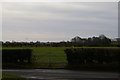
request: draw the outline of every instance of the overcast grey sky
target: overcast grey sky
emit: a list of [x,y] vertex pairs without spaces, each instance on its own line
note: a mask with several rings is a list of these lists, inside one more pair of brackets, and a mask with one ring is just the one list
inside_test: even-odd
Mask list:
[[8,40],[23,41],[64,41],[62,40],[66,41],[76,36],[79,36],[83,38],[95,36],[100,36],[98,35],[103,34],[110,38],[113,38],[118,37],[118,3],[116,2],[82,2],[56,2],[35,2],[37,3],[30,2],[26,2],[22,3],[18,2],[11,2],[7,3],[3,3],[2,8],[2,16],[3,36],[3,40],[6,41]]

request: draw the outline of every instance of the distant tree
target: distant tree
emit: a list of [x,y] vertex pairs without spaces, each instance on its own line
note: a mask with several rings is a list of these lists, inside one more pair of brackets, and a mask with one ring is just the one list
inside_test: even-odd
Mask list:
[[99,35],[99,37],[95,37],[95,36],[87,38],[81,38],[78,36],[75,37],[70,40],[72,41],[69,41],[65,42],[67,41],[55,42],[42,42],[38,41],[34,42],[33,41],[29,42],[19,42],[11,41],[13,42],[5,41],[7,42],[2,42],[2,46],[9,47],[18,47],[16,46],[21,47],[47,47],[51,46],[54,47],[65,46],[69,46],[67,47],[72,46],[110,46],[112,42],[112,46],[118,46],[116,45],[120,46],[120,39],[117,40],[113,42],[110,41],[112,40],[106,37],[106,36],[102,34],[103,35]]
[[91,41],[92,40],[91,42],[92,46],[99,46],[100,44],[100,39],[97,37],[92,37]]
[[104,35],[103,34],[99,35],[100,40],[101,39],[103,39],[108,38]]
[[120,38],[116,38],[117,42],[120,42]]
[[71,42],[79,43],[83,40],[78,36],[77,36],[73,38],[72,37]]
[[100,41],[101,45],[106,46],[112,45],[111,44],[111,39],[107,38],[106,36],[102,34],[102,35],[99,36]]

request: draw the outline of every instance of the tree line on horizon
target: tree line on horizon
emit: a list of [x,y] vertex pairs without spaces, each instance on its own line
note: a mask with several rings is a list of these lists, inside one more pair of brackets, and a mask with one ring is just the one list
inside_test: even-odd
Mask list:
[[117,38],[117,39],[113,41],[109,38],[104,35],[99,35],[99,37],[95,37],[95,36],[87,38],[82,38],[78,36],[76,36],[69,41],[54,42],[42,42],[38,41],[34,42],[19,42],[11,41],[13,42],[8,41],[4,42],[1,42],[3,47],[51,47],[49,46],[54,47],[62,47],[60,46],[70,47],[74,46],[75,47],[90,46],[94,46],[92,47],[97,46],[116,46],[120,47],[120,38]]

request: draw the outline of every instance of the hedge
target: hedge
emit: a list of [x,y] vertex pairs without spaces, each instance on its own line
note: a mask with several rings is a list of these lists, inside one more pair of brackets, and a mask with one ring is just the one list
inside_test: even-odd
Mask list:
[[30,49],[2,49],[2,62],[5,63],[31,63],[32,50]]
[[65,52],[67,56],[68,64],[69,65],[73,65],[88,64],[110,64],[114,63],[119,64],[120,60],[119,61],[120,53],[120,48],[68,48],[70,49],[66,49]]

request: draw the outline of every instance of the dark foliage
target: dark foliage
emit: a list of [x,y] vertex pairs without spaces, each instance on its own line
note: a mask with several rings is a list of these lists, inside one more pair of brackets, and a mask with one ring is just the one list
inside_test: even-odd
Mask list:
[[32,50],[30,49],[2,49],[2,63],[31,63]]
[[71,66],[76,65],[77,66],[83,64],[110,64],[114,63],[118,64],[120,60],[119,61],[120,52],[120,48],[69,48],[71,49],[66,49],[65,51],[67,56],[68,64],[69,66],[73,65]]
[[64,42],[66,41],[56,42],[42,42],[38,41],[34,42],[17,42],[13,41],[11,42],[7,41],[5,42],[1,42],[3,47],[50,47],[48,46],[55,47],[59,47],[63,46],[67,47],[74,46],[78,47],[83,46],[115,46],[120,47],[120,42],[119,38],[115,38],[117,39],[114,41],[113,41],[105,36],[103,35],[101,35],[98,37],[93,36],[95,37],[83,38],[79,38],[81,37],[77,36],[71,39],[71,41],[68,41]]

